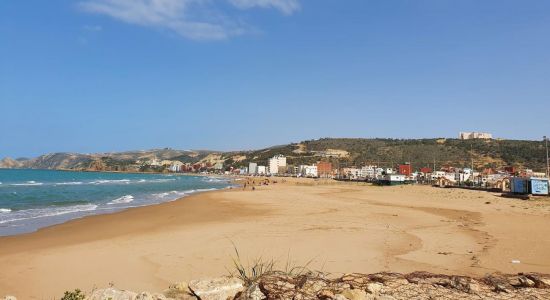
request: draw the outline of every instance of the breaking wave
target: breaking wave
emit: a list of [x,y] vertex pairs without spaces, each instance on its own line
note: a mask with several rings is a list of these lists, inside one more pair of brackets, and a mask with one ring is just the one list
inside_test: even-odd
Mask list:
[[108,205],[121,204],[129,203],[133,201],[134,199],[135,198],[131,195],[127,195],[123,196],[111,201],[112,202],[107,203]]
[[28,181],[24,183],[16,183],[10,184],[13,186],[39,186],[44,184],[42,182]]
[[77,205],[64,207],[46,208],[41,208],[22,210],[10,213],[9,216],[11,217],[4,219],[0,219],[0,224],[17,221],[57,216],[66,214],[82,212],[87,211],[91,211],[95,210],[99,206],[92,204],[84,204],[82,205]]

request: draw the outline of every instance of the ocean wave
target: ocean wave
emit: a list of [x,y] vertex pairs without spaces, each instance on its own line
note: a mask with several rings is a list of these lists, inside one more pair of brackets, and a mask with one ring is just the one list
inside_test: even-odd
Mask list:
[[205,177],[204,176],[203,181],[210,182],[228,182],[230,181],[226,178],[220,177]]
[[24,183],[16,183],[10,184],[13,186],[39,186],[44,184],[41,182],[32,181],[28,181]]
[[118,180],[101,180],[91,181],[90,184],[118,184],[122,183],[126,184],[130,182],[130,180],[128,179],[122,179]]
[[79,181],[77,182],[63,182],[55,183],[55,185],[80,185],[84,183]]
[[155,183],[162,182],[167,182],[174,181],[177,179],[171,178],[167,179],[156,179],[146,180],[143,182],[157,182]]
[[6,219],[0,219],[0,224],[11,222],[33,219],[63,215],[73,213],[83,212],[96,210],[98,206],[93,204],[85,204],[81,205],[77,205],[64,207],[48,208],[40,208],[24,210],[13,212],[9,214],[10,217]]
[[188,193],[190,192],[188,191],[169,191],[171,192],[166,192],[153,194],[154,197],[163,199],[169,196],[175,196],[179,197],[184,196]]
[[173,191],[160,193],[152,194],[153,196],[157,198],[164,199],[170,196],[171,197],[175,197],[177,198],[185,196],[191,194],[202,192],[217,190],[216,188],[210,188],[206,189],[194,189],[182,191]]
[[4,208],[0,208],[0,213],[8,213],[12,211],[11,209]]
[[129,203],[133,201],[134,199],[135,198],[131,195],[127,195],[123,196],[111,201],[112,202],[107,203],[108,205],[121,204]]

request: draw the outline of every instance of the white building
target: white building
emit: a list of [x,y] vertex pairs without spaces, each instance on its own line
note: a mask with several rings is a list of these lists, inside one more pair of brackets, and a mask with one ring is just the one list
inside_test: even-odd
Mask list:
[[249,162],[248,173],[252,175],[257,174],[258,171],[257,170],[258,168],[257,163],[255,163],[251,162],[250,164]]
[[351,168],[343,168],[343,175],[350,179],[357,179],[361,177],[361,169],[353,167]]
[[306,177],[314,177],[314,178],[318,177],[318,170],[316,165],[300,165],[298,169],[298,172],[301,176]]
[[456,181],[456,177],[455,173],[449,173],[442,171],[436,171],[432,173],[432,180],[436,180],[440,178],[444,178],[449,181],[454,182]]
[[269,173],[273,175],[275,174],[279,174],[279,170],[282,168],[286,168],[286,157],[282,155],[277,155],[272,158],[269,159]]
[[260,175],[266,175],[267,173],[267,167],[265,166],[257,166],[257,174]]
[[177,161],[173,161],[169,168],[170,171],[173,172],[180,172],[184,164],[181,162]]
[[363,166],[361,169],[360,176],[364,178],[374,178],[376,175],[376,166],[371,166],[371,165],[369,166]]
[[405,183],[406,179],[406,175],[398,174],[388,174],[384,176],[384,180],[388,182],[387,183],[391,185],[394,184],[401,184]]
[[491,139],[493,138],[491,133],[475,132],[460,132],[459,135],[459,139],[463,140],[476,139]]

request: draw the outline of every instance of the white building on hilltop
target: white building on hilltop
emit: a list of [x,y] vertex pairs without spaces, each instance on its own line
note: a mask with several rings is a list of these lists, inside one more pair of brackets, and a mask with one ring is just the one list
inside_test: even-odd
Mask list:
[[286,168],[286,157],[282,155],[277,155],[272,158],[269,159],[269,173],[273,175],[275,174],[279,174],[280,170],[284,168]]
[[476,139],[491,139],[493,138],[491,133],[475,132],[460,132],[459,135],[459,139],[463,140]]

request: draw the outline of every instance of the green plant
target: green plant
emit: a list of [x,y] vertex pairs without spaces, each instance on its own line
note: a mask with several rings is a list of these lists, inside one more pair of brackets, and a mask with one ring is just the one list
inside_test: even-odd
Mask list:
[[275,263],[274,260],[270,260],[266,261],[261,257],[254,259],[251,264],[244,265],[241,258],[237,246],[233,245],[236,256],[232,258],[234,267],[237,272],[237,274],[230,272],[230,274],[242,280],[246,285],[250,285],[258,280],[262,275],[273,272]]
[[73,290],[75,291],[65,291],[64,296],[60,299],[63,300],[83,300],[85,299],[85,295],[83,294],[81,290],[77,289]]
[[309,266],[313,260],[312,259],[302,266],[296,264],[291,260],[290,253],[287,255],[287,259],[283,269],[281,270],[276,270],[276,261],[272,259],[268,260],[263,259],[261,256],[255,259],[250,263],[244,264],[237,247],[233,244],[235,255],[232,259],[235,271],[230,271],[230,275],[241,279],[246,285],[250,285],[255,282],[264,275],[272,273],[282,273],[291,276],[300,276],[310,272]]

